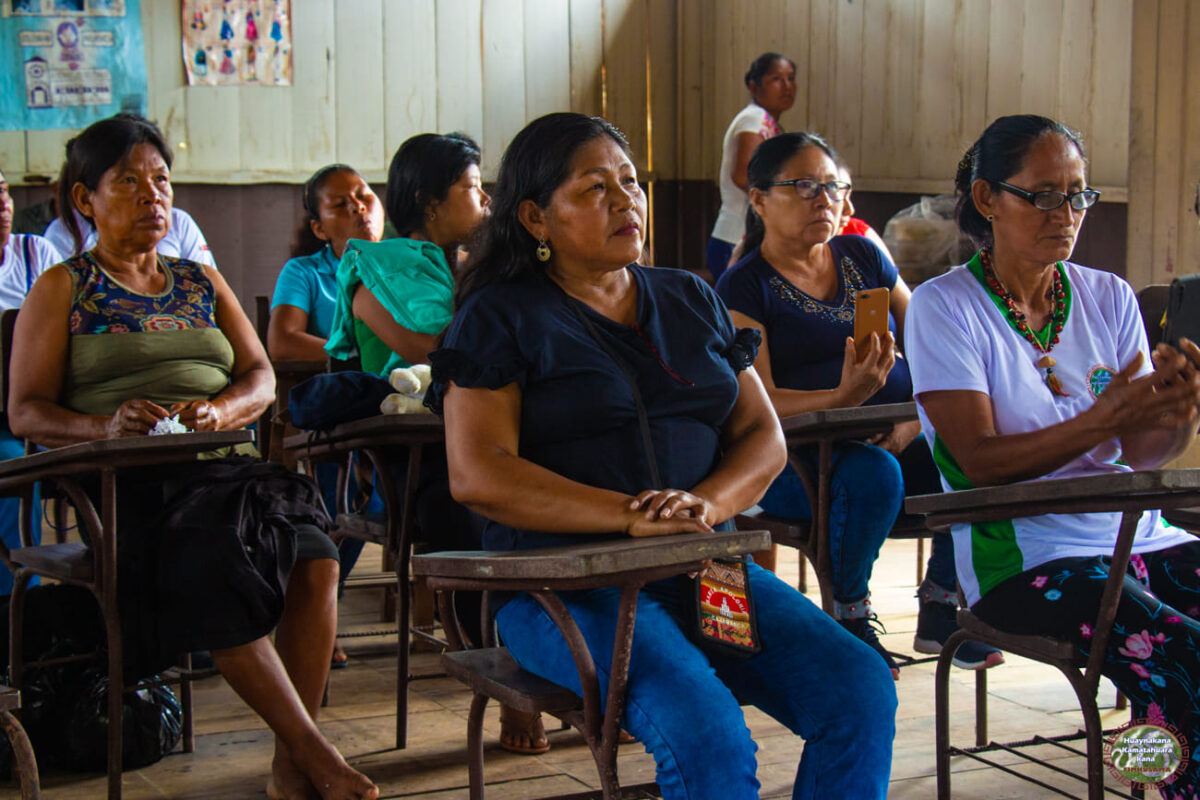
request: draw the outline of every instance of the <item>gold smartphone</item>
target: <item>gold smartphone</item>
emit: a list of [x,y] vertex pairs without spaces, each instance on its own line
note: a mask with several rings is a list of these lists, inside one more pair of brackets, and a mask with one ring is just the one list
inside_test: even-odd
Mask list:
[[890,292],[886,287],[858,291],[855,296],[854,335],[857,357],[862,358],[870,343],[870,337],[872,333],[878,334],[881,341],[889,329],[889,314]]

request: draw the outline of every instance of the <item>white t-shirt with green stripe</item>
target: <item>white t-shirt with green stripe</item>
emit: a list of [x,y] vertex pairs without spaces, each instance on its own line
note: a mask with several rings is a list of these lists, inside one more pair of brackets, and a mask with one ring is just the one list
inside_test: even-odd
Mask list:
[[[1055,397],[1044,383],[1044,370],[1035,365],[1042,355],[1014,329],[978,276],[977,259],[917,287],[906,315],[905,341],[922,428],[935,456],[946,491],[971,488],[920,405],[920,393],[947,390],[979,391],[991,397],[997,434],[1014,434],[1041,429],[1076,416],[1092,405],[1113,375],[1140,350],[1148,356],[1148,346],[1135,294],[1126,282],[1113,274],[1062,261],[1060,268],[1067,286],[1067,316],[1058,344],[1053,347],[1054,371],[1068,397]],[[1057,558],[1111,554],[1119,524],[1119,513],[1049,515],[953,527],[958,578],[970,604],[1003,580]],[[1121,453],[1116,437],[1044,477],[1059,478],[1127,471],[1131,468],[1117,463]],[[1157,510],[1142,515],[1133,552],[1151,552],[1196,539],[1163,523]],[[1147,356],[1142,372],[1152,370]]]

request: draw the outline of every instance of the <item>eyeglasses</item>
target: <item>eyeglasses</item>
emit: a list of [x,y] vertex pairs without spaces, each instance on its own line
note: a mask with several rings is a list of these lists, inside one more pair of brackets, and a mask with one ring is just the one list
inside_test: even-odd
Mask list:
[[832,181],[823,183],[809,178],[802,178],[793,180],[774,182],[767,185],[770,187],[791,185],[801,199],[810,200],[816,198],[823,189],[831,202],[839,202],[852,190],[852,184],[840,181]]
[[1062,192],[1050,190],[1031,192],[1001,181],[995,181],[1000,188],[1025,200],[1037,208],[1044,211],[1050,211],[1058,209],[1065,203],[1069,203],[1073,210],[1082,211],[1094,205],[1098,200],[1101,194],[1100,190],[1086,189],[1068,194]]

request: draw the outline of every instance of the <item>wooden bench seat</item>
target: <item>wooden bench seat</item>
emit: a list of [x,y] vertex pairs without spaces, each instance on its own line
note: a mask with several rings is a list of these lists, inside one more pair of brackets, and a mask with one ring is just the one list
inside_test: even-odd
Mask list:
[[583,710],[582,700],[571,691],[522,669],[503,646],[488,648],[448,652],[441,655],[441,663],[447,674],[469,686],[473,692],[486,695],[502,704],[524,712],[544,712],[552,714]]

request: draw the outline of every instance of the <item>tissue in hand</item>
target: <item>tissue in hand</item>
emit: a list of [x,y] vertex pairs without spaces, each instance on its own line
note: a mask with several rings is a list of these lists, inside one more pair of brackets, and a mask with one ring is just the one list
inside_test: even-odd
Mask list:
[[174,415],[159,420],[154,427],[148,433],[148,435],[160,435],[189,432],[189,429],[179,421],[178,415]]

